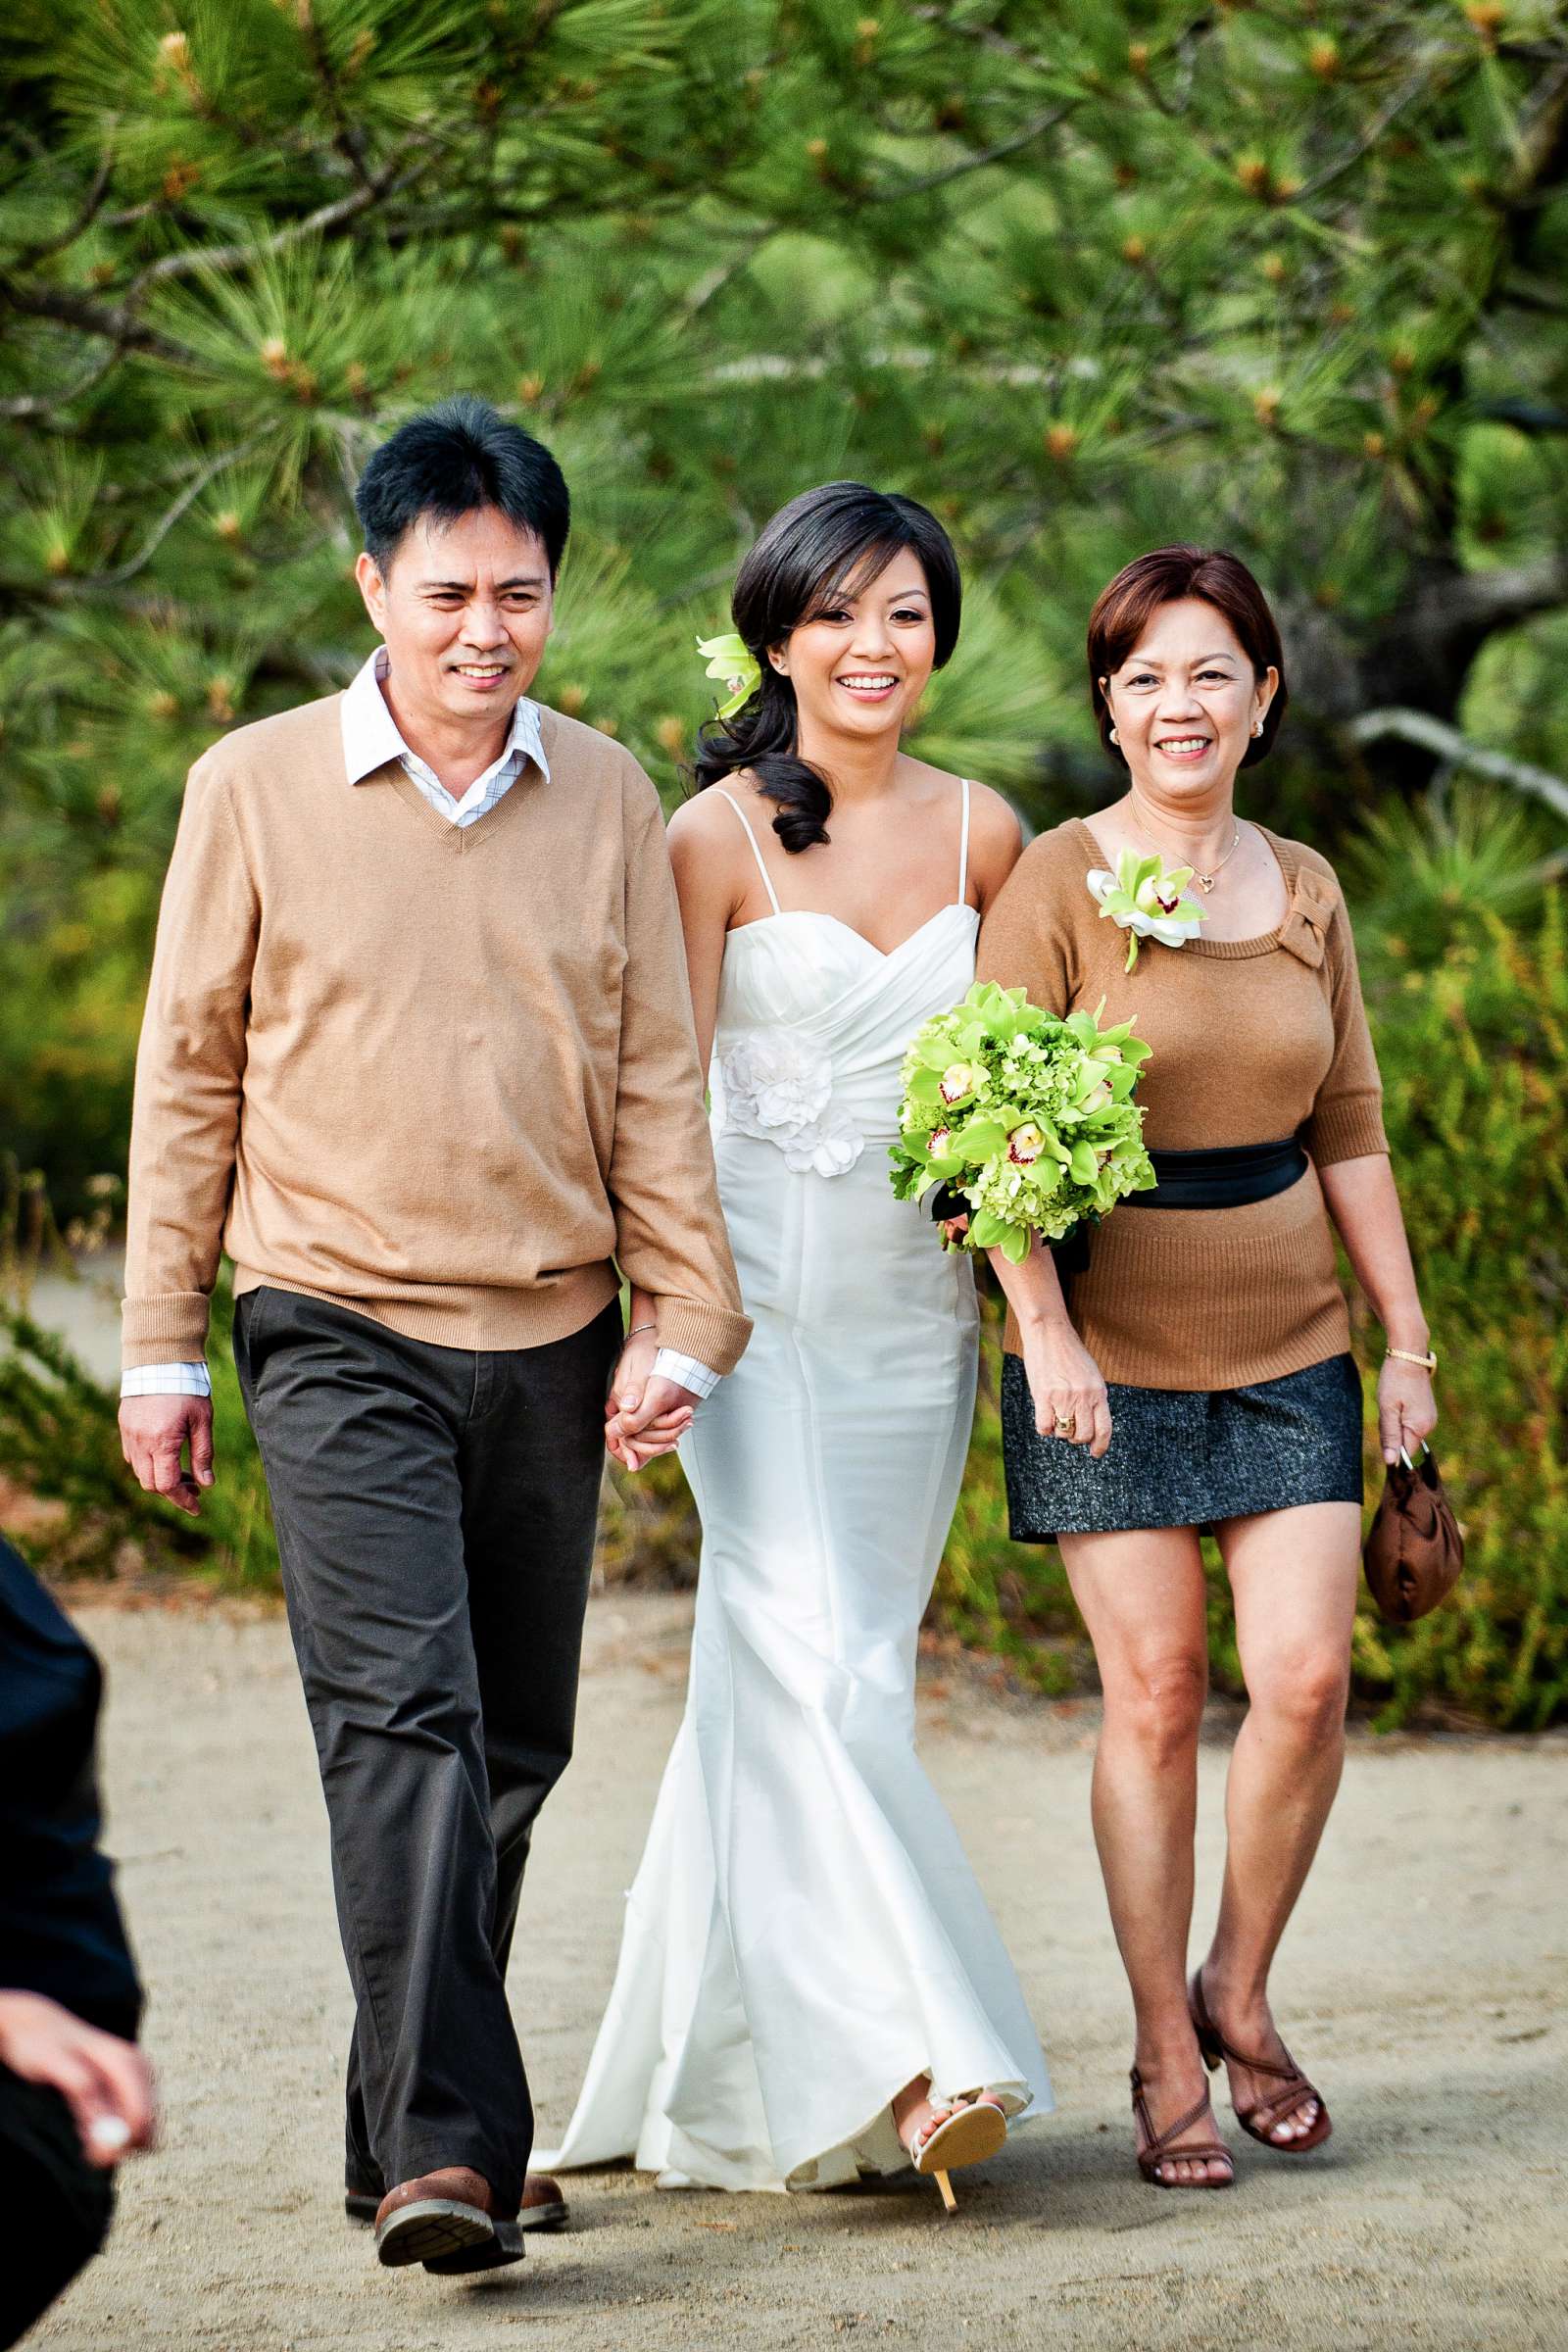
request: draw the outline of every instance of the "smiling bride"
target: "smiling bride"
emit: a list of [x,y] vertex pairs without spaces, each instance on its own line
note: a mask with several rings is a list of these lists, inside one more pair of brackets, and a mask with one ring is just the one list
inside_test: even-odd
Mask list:
[[[961,587],[952,544],[925,508],[851,482],[808,491],[773,516],[740,569],[733,600],[738,692],[701,743],[696,796],[670,824],[700,1049],[710,1073],[720,1192],[754,1336],[743,1362],[695,1413],[645,1419],[635,1359],[623,1358],[608,1424],[610,1448],[632,1469],[677,1437],[705,1529],[688,1702],[630,1899],[616,1978],[573,2120],[552,2169],[632,2158],[669,2186],[808,2189],[912,2166],[937,2178],[997,2152],[1011,2118],[1052,2106],[1046,2068],[1018,1984],[951,1823],[914,1754],[915,1644],[962,1476],[975,1394],[976,1313],[969,1261],[944,1252],[917,1202],[896,1200],[887,1178],[908,1038],[971,985],[978,924],[1019,856],[1018,822],[997,793],[939,771],[901,750],[901,732],[958,636]],[[653,1319],[634,1296],[632,1329]]]

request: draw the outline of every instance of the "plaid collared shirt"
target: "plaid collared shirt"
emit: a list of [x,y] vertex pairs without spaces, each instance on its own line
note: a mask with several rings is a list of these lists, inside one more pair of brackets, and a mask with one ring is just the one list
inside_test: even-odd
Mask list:
[[508,738],[500,757],[458,797],[449,792],[425,761],[405,744],[381,687],[388,673],[388,656],[383,645],[363,665],[342,698],[342,727],[346,768],[350,783],[356,785],[395,759],[437,813],[464,828],[492,810],[531,760],[548,783],[549,769],[543,746],[538,706],[524,696],[515,703]]

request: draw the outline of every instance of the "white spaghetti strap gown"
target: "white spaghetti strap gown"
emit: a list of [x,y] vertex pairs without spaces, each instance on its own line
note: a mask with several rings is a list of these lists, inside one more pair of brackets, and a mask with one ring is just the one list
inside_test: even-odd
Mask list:
[[913,1752],[916,1642],[962,1475],[973,1409],[977,1337],[971,1267],[943,1251],[926,1212],[895,1199],[888,1178],[904,1050],[922,1021],[959,1000],[973,980],[977,917],[965,898],[969,795],[963,786],[957,899],[886,956],[837,917],[780,906],[758,852],[773,912],[729,934],[721,978],[711,1087],[719,1187],[754,1337],[739,1366],[702,1406],[681,1450],[705,1530],[688,1701],[628,1905],[617,1975],[565,2140],[534,2160],[552,2171],[632,2157],[668,2186],[820,2187],[907,2164],[889,2112],[896,2092],[928,2072],[938,2096],[991,2086],[1010,2116],[1052,2106],[1047,2069],[1017,1982],[952,1825]]

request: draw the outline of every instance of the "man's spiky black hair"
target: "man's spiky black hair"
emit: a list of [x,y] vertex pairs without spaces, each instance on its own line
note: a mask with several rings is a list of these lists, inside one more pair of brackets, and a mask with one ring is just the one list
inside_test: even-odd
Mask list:
[[447,522],[485,508],[495,508],[517,527],[534,532],[545,548],[552,577],[557,573],[569,529],[569,494],[561,468],[547,448],[476,397],[460,394],[409,419],[369,459],[354,497],[368,552],[384,577],[406,532],[424,516]]

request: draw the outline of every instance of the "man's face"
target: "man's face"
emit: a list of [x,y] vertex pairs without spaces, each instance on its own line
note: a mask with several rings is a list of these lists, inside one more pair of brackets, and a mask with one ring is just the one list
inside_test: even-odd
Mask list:
[[535,679],[553,620],[553,588],[545,547],[536,534],[514,524],[496,509],[485,508],[449,522],[423,517],[403,536],[383,575],[368,554],[362,554],[355,570],[371,621],[385,641],[395,695],[411,714],[486,726],[500,722]]

